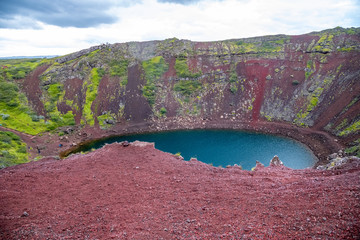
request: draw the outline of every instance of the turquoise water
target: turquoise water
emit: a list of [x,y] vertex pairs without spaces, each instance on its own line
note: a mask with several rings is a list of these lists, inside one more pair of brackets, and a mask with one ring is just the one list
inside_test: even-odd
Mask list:
[[150,142],[154,142],[157,149],[174,154],[181,153],[185,160],[190,160],[191,157],[195,157],[200,161],[217,166],[224,166],[238,164],[248,171],[255,166],[257,160],[268,166],[270,161],[274,155],[278,155],[281,161],[283,161],[285,166],[295,169],[301,169],[313,166],[317,160],[313,153],[304,145],[291,139],[271,135],[229,130],[184,130],[182,131],[175,131],[124,136],[116,137],[100,141],[87,146],[85,150],[89,150],[92,148],[100,148],[106,143],[120,142],[126,140],[130,142],[137,140]]

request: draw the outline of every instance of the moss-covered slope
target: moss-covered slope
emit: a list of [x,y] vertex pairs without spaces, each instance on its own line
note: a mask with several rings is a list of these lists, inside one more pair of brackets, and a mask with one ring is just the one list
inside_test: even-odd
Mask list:
[[1,61],[0,84],[0,124],[6,127],[32,134],[53,130],[60,126],[75,125],[86,125],[110,129],[114,124],[126,124],[130,122],[153,122],[162,121],[167,118],[176,118],[183,122],[210,119],[254,123],[258,121],[277,121],[326,131],[339,137],[349,146],[348,151],[359,155],[360,119],[360,28],[343,29],[338,28],[297,36],[280,35],[212,42],[195,42],[173,38],[162,41],[140,42],[101,45],[62,57],[48,60],[17,60]]

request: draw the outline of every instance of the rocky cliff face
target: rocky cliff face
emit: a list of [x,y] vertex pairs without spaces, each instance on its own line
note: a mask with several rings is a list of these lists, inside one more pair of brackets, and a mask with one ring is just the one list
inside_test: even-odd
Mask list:
[[[18,83],[40,123],[55,127],[72,124],[79,124],[111,129],[116,124],[164,122],[171,119],[184,126],[188,123],[212,120],[253,124],[260,122],[281,122],[326,131],[340,138],[348,147],[348,152],[359,154],[360,120],[360,28],[347,29],[336,28],[329,30],[296,36],[281,35],[211,42],[194,42],[186,40],[168,39],[163,41],[137,42],[101,45],[52,60],[44,60],[42,64]],[[3,119],[1,123],[11,128],[8,119]]]

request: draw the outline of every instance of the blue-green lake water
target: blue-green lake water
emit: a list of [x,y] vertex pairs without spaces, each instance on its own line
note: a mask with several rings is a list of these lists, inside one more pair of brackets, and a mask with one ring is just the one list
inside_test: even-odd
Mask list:
[[175,131],[124,136],[115,137],[90,144],[84,150],[89,150],[92,148],[100,148],[106,143],[120,142],[126,140],[131,142],[136,140],[150,142],[154,142],[157,149],[174,154],[181,153],[185,160],[189,160],[194,157],[203,162],[217,166],[224,166],[238,164],[248,171],[255,166],[257,160],[267,166],[274,155],[278,155],[285,166],[295,169],[301,169],[313,166],[317,160],[308,147],[294,140],[282,137],[272,135],[230,130],[183,130],[181,131]]

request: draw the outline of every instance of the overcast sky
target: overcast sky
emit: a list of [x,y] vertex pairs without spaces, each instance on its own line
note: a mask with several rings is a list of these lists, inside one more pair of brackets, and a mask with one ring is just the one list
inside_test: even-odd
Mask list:
[[0,57],[11,56],[60,55],[66,54],[106,42],[112,43],[134,41],[161,40],[174,37],[198,41],[208,41],[276,34],[285,34],[296,35],[336,27],[360,27],[360,0],[248,0],[83,0],[0,0]]

